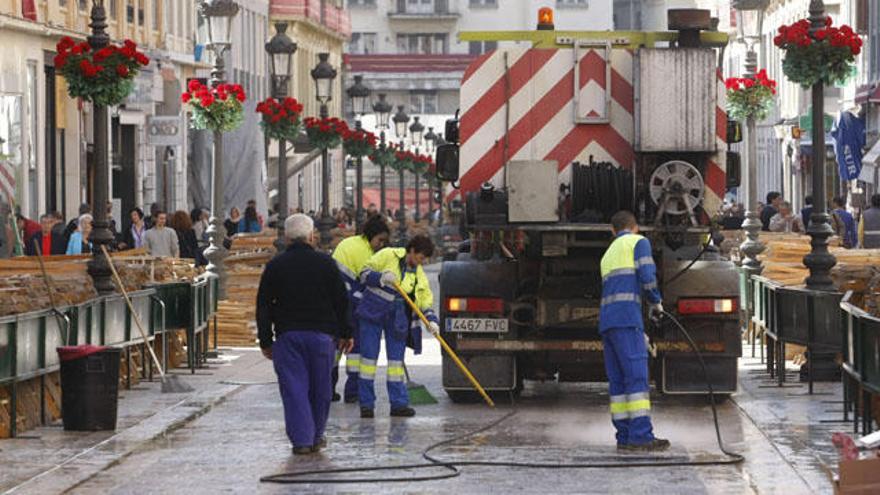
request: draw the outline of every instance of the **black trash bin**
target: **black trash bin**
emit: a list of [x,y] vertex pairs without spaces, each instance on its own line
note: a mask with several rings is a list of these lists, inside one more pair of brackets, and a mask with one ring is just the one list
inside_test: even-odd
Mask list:
[[120,358],[122,349],[118,348],[82,345],[57,348],[61,364],[60,369],[62,397],[62,413],[64,429],[74,431],[115,430],[116,425]]

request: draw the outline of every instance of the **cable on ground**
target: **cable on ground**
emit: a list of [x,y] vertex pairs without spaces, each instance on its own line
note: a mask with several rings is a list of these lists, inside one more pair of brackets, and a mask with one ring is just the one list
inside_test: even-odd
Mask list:
[[[529,469],[599,469],[732,465],[742,463],[745,459],[743,455],[728,450],[723,443],[719,422],[714,390],[710,380],[706,363],[695,342],[681,323],[672,315],[664,311],[660,316],[671,321],[681,332],[698,358],[709,394],[718,449],[727,457],[720,459],[690,459],[670,458],[663,460],[647,460],[627,461],[625,455],[619,460],[604,462],[558,463],[553,462],[543,463],[503,461],[484,461],[440,458],[430,454],[434,450],[466,439],[492,429],[516,415],[516,409],[483,426],[460,435],[432,444],[422,451],[422,457],[429,462],[421,463],[307,470],[280,473],[262,477],[260,482],[287,484],[332,484],[418,482],[443,480],[460,476],[462,467],[468,466],[524,468]],[[395,471],[427,470],[443,468],[444,472],[432,475],[425,475],[390,477],[334,477],[333,475]]]

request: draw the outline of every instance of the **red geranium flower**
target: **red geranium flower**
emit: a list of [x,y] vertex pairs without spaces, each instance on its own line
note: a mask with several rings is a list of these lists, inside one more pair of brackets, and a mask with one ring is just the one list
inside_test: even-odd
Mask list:
[[128,76],[129,74],[129,68],[122,64],[120,64],[116,66],[116,71],[119,76],[124,78]]

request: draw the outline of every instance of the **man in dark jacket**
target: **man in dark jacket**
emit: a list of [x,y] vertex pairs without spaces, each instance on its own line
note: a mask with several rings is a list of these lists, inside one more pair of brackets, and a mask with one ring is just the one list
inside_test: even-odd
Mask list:
[[262,275],[258,292],[256,317],[260,347],[264,355],[273,361],[283,402],[287,435],[293,446],[293,454],[307,454],[316,452],[326,445],[324,432],[331,401],[331,371],[334,365],[336,348],[346,353],[351,351],[353,345],[348,296],[344,282],[335,262],[327,255],[314,250],[315,237],[314,222],[305,215],[295,214],[285,220],[285,234],[290,244],[286,251],[277,256],[267,264]]
[[782,195],[778,192],[772,191],[767,194],[766,198],[767,202],[766,205],[761,212],[762,230],[766,231],[770,231],[770,221],[779,211],[779,207],[783,200]]
[[29,256],[35,256],[39,254],[44,256],[55,255],[63,255],[66,251],[66,244],[64,241],[63,234],[59,234],[54,228],[55,220],[51,214],[44,214],[40,218],[41,231],[35,234],[26,242],[25,249],[25,254]]

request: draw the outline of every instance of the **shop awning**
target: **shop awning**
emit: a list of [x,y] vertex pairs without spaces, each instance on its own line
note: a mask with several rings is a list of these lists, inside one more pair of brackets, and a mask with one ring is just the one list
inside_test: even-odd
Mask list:
[[857,89],[855,100],[856,104],[876,103],[880,103],[880,83],[876,83],[874,84],[869,84],[861,86]]
[[870,149],[866,155],[862,159],[863,165],[867,164],[868,165],[877,166],[880,159],[880,140],[878,140]]

